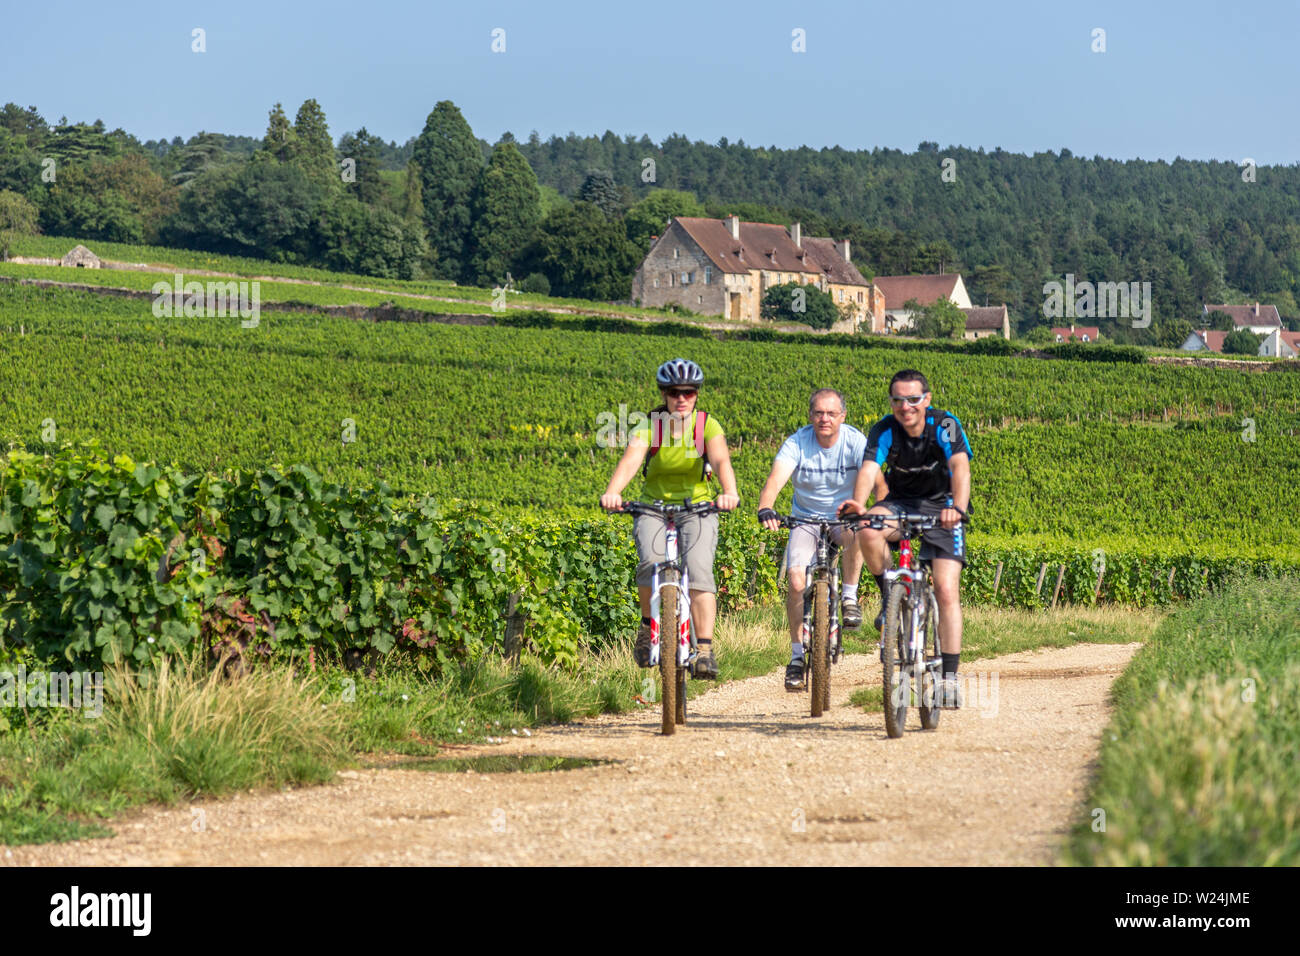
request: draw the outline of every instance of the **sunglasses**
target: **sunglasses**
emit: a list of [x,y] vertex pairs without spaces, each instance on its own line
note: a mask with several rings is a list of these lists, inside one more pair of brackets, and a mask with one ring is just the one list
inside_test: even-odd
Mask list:
[[924,400],[924,393],[917,395],[898,396],[890,395],[890,401],[894,404],[905,404],[910,407],[916,407]]
[[698,389],[683,388],[681,389],[668,389],[664,391],[666,395],[673,398],[684,398],[696,396],[698,392]]

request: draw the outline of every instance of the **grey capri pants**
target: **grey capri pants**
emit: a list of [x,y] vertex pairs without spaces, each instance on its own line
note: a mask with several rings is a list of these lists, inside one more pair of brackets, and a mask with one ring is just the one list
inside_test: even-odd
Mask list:
[[[716,593],[713,566],[718,537],[718,514],[690,515],[676,519],[679,558],[683,559],[687,570],[690,590]],[[666,560],[666,528],[664,520],[658,516],[638,515],[634,518],[634,534],[638,555],[636,581],[639,586],[649,587],[652,583],[652,564]]]

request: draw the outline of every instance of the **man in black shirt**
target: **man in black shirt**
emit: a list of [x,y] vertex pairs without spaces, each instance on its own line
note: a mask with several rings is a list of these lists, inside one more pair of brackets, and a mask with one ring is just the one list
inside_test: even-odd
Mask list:
[[[882,418],[869,432],[866,453],[855,484],[854,498],[840,505],[840,513],[938,513],[942,526],[923,533],[919,558],[930,560],[939,614],[939,628],[943,679],[939,687],[942,705],[952,707],[959,705],[956,678],[961,645],[960,573],[967,559],[961,519],[969,507],[971,448],[959,420],[951,413],[930,408],[931,394],[924,374],[909,368],[897,373],[890,382],[890,397],[893,413]],[[859,542],[865,562],[881,590],[883,608],[875,623],[878,630],[882,627],[886,582],[884,574],[892,563],[889,543],[899,539],[899,531],[860,529]],[[889,493],[867,512],[865,502],[883,468]]]

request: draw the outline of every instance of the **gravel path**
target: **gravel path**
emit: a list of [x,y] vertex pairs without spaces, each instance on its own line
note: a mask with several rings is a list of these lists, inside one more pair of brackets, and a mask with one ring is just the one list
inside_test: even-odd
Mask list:
[[117,837],[5,850],[0,863],[12,865],[105,865],[670,864],[1049,865],[1085,795],[1089,769],[1110,712],[1105,700],[1110,684],[1139,646],[1098,644],[1014,655],[964,664],[968,707],[944,712],[937,732],[922,732],[914,709],[902,739],[887,739],[881,714],[867,714],[846,702],[855,689],[880,683],[879,663],[866,655],[852,655],[832,670],[832,710],[817,721],[807,716],[807,696],[785,693],[780,672],[723,686],[691,703],[690,724],[669,739],[658,736],[658,708],[537,730],[499,745],[446,748],[445,755],[552,754],[610,759],[615,763],[552,773],[452,774],[400,769],[344,771],[334,785],[195,802],[191,807],[138,809],[113,822]]

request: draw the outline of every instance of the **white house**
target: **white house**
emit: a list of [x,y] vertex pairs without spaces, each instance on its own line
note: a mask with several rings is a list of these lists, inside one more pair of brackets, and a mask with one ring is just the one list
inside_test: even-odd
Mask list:
[[913,325],[913,313],[904,307],[907,302],[914,299],[924,308],[945,297],[963,310],[973,308],[960,273],[918,275],[875,277],[874,284],[884,293],[885,317],[886,329],[894,332],[912,329]]
[[1267,334],[1276,329],[1284,329],[1277,307],[1273,305],[1264,305],[1256,302],[1252,305],[1222,305],[1204,304],[1202,317],[1207,319],[1211,312],[1220,311],[1229,315],[1233,320],[1235,329],[1248,331],[1258,334]]

